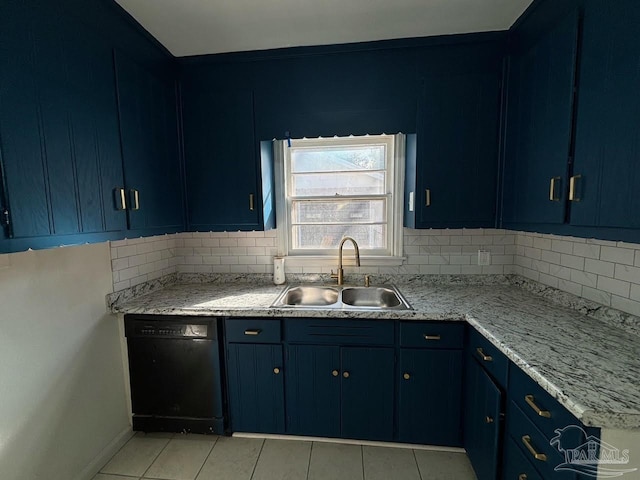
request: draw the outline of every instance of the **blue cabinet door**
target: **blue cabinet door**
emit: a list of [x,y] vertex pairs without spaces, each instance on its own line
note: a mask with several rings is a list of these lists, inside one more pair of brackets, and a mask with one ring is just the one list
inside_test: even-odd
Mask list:
[[55,1],[32,8],[26,2],[4,2],[0,19],[0,142],[12,236],[16,238],[111,231],[124,228],[126,217],[114,207],[114,188],[122,184],[123,178],[120,154],[111,49],[107,42],[64,13]]
[[500,450],[502,393],[489,376],[474,359],[469,358],[466,364],[466,386],[464,409],[464,447],[472,464],[478,480],[496,480],[498,476],[498,471]]
[[416,228],[468,227],[495,227],[496,201],[496,187],[498,167],[498,133],[500,102],[500,68],[493,71],[483,72],[469,72],[426,79],[418,110],[416,220]]
[[398,439],[402,442],[454,446],[462,446],[462,408],[462,350],[428,350],[400,349],[400,378],[398,407],[399,411]]
[[573,170],[575,178],[575,196],[571,204],[570,221],[572,225],[612,227],[640,228],[640,194],[640,114],[640,95],[637,90],[640,83],[640,42],[640,3],[636,0],[618,0],[614,2],[588,1],[585,8],[576,129],[575,160]]
[[311,435],[325,437],[340,437],[340,405],[341,385],[340,346],[288,345],[286,353],[286,359],[287,365],[286,376],[287,424],[287,433],[297,435]]
[[188,211],[188,228],[193,231],[261,230],[261,197],[258,187],[258,176],[259,166],[254,130],[253,91],[231,91],[227,92],[206,90],[200,86],[191,87],[187,79],[182,86],[185,161]]
[[394,406],[394,350],[390,348],[345,347],[341,348],[342,379],[341,429],[342,437],[369,440],[389,441],[393,440]]
[[137,64],[120,51],[115,51],[115,59],[118,90],[118,102],[129,219],[129,229],[162,229],[171,230],[180,229],[183,225],[183,206],[178,143],[177,107],[175,83],[169,72],[154,73]]
[[570,153],[572,126],[575,71],[578,36],[578,12],[573,12],[535,39],[515,37],[513,51],[510,57],[508,89],[508,103],[505,146],[504,191],[502,219],[504,223],[540,223],[551,224],[564,222],[567,197],[567,171]]
[[230,413],[230,423],[233,431],[244,432],[279,433],[285,433],[284,382],[283,353],[281,345],[259,344],[227,344],[227,367]]

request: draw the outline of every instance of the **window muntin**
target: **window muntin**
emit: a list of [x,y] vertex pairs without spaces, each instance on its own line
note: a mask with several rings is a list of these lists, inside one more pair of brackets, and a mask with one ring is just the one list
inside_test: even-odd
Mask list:
[[361,137],[292,140],[290,148],[285,146],[285,192],[287,208],[289,255],[334,255],[341,239],[346,235],[356,239],[363,255],[392,255],[393,247],[393,207],[392,194],[394,182],[394,136],[381,135]]

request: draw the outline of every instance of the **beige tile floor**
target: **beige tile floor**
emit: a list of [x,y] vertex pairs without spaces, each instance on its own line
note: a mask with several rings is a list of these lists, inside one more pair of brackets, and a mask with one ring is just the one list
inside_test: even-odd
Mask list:
[[476,480],[466,454],[415,449],[305,441],[173,434],[146,434],[138,433],[104,466],[93,480],[127,480],[150,479],[173,480]]

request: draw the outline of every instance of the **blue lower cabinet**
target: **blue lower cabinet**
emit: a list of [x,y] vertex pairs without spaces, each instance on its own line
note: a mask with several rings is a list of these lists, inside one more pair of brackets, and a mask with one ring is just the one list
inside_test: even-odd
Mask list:
[[341,433],[340,428],[340,404],[341,386],[340,347],[334,346],[300,345],[288,345],[286,349],[287,368],[286,373],[287,425],[287,433],[298,435],[311,435],[327,437],[339,437]]
[[372,440],[389,441],[393,439],[394,395],[393,383],[394,377],[394,348],[342,347],[341,352],[342,380],[341,427],[342,437]]
[[504,469],[504,480],[543,480],[543,478],[531,464],[524,454],[516,444],[513,439],[507,438],[505,442],[505,447],[504,454],[505,458]]
[[478,480],[494,480],[498,478],[501,432],[501,417],[503,393],[495,384],[489,375],[478,363],[474,358],[467,360],[466,389],[464,411],[464,446],[475,471]]
[[283,349],[281,345],[261,344],[227,344],[227,371],[231,429],[236,432],[285,433],[285,428]]
[[399,412],[398,437],[401,442],[451,446],[462,446],[462,438],[461,406],[462,400],[462,350],[408,349],[400,349],[400,375],[398,408]]

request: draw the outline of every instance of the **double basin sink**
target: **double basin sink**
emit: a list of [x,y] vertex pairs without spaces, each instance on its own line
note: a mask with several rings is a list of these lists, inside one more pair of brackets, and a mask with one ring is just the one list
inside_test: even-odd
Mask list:
[[277,308],[298,308],[329,309],[408,310],[413,309],[394,285],[364,287],[352,286],[326,286],[300,285],[298,286],[289,286],[282,292],[271,306]]

